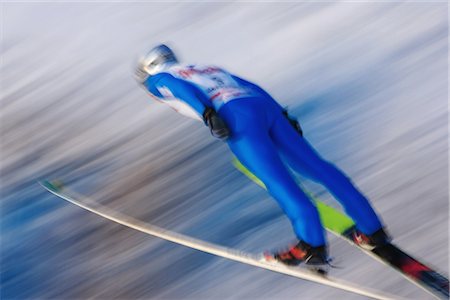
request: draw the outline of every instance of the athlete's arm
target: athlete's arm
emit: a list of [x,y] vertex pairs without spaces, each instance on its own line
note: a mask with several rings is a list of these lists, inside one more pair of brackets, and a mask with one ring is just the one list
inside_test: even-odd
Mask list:
[[165,100],[176,99],[182,100],[196,111],[201,117],[207,107],[213,107],[209,100],[203,92],[193,85],[180,79],[176,78],[170,74],[166,73],[160,73],[150,77],[144,84],[151,93],[157,97]]
[[173,98],[182,100],[195,110],[202,117],[204,122],[210,129],[210,131],[213,136],[222,140],[226,140],[229,136],[229,130],[224,122],[214,110],[210,101],[202,91],[195,86],[191,84],[166,73],[160,73],[150,78],[144,83],[149,91],[154,95],[159,98],[169,99]]

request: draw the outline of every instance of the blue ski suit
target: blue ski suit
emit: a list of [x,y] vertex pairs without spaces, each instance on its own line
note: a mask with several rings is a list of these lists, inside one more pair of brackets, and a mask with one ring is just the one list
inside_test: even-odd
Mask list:
[[236,157],[265,184],[269,192],[276,200],[291,222],[297,237],[314,247],[325,245],[324,231],[316,207],[296,183],[285,164],[285,162],[295,171],[325,186],[343,206],[346,212],[355,222],[359,230],[366,234],[371,234],[381,228],[382,224],[366,198],[358,191],[347,177],[332,164],[322,159],[306,140],[293,127],[282,113],[283,109],[268,93],[258,86],[229,73],[223,69],[213,66],[189,65],[175,65],[149,78],[143,83],[147,90],[158,100],[168,104],[181,113],[200,120],[205,108],[212,107],[225,122],[231,133],[227,141],[229,147]]

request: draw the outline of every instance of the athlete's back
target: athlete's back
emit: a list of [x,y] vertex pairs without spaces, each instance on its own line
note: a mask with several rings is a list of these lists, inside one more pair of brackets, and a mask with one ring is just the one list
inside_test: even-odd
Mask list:
[[[218,112],[224,104],[230,101],[242,98],[255,97],[261,97],[267,95],[261,88],[256,85],[231,74],[222,68],[209,65],[178,64],[172,65],[150,77],[143,83],[148,90],[161,101],[173,106],[173,104],[182,101],[186,103],[194,109],[198,114],[202,114],[204,107],[212,107]],[[186,114],[185,111],[179,111],[180,112]]]

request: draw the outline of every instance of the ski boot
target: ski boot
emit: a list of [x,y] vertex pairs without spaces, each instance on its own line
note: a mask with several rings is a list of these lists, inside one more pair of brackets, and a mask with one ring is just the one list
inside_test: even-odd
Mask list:
[[385,232],[383,228],[382,228],[370,235],[367,235],[358,230],[355,230],[352,235],[353,240],[355,244],[364,249],[367,250],[371,251],[376,248],[390,243],[391,239],[387,233]]
[[274,253],[265,253],[266,260],[275,260],[289,266],[297,266],[304,263],[307,268],[318,273],[323,274],[327,274],[329,265],[327,254],[326,246],[313,247],[305,242],[300,240],[295,246],[293,246],[286,251],[282,251]]

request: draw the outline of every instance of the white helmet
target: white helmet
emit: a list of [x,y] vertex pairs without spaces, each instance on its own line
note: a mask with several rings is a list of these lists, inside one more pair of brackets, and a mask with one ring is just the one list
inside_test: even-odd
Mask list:
[[136,71],[136,79],[142,83],[150,76],[154,75],[160,72],[164,69],[171,65],[179,63],[173,51],[167,46],[162,44],[153,48],[144,56],[139,60],[138,65]]

